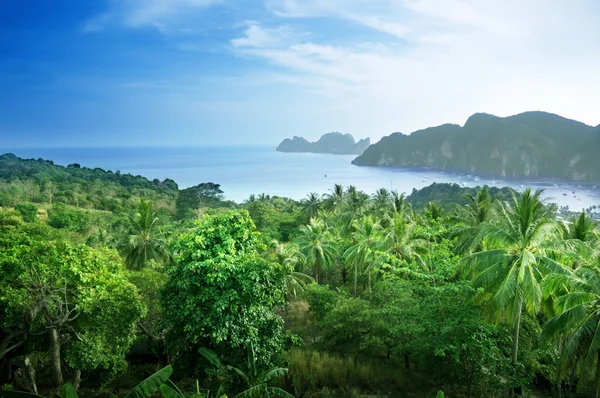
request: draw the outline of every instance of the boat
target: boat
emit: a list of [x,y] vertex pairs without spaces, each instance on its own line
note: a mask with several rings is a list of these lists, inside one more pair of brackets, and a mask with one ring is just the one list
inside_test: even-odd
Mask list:
[[567,196],[567,194],[565,193],[563,193],[563,196]]

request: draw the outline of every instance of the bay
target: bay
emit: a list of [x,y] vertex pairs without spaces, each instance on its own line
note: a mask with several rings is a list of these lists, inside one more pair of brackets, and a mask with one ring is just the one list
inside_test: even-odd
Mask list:
[[408,194],[414,189],[419,189],[434,183],[455,183],[471,187],[480,185],[499,186],[509,186],[519,191],[527,187],[546,189],[545,195],[549,200],[576,211],[596,205],[600,207],[600,189],[592,184],[581,184],[565,181],[496,179],[490,176],[479,176],[423,169],[400,168],[361,167],[350,164],[355,155],[337,155],[302,153],[281,153],[270,147],[162,147],[76,148],[28,148],[0,149],[0,153],[9,152],[23,158],[43,158],[64,166],[75,163],[92,168],[100,168],[143,176],[152,180],[170,178],[177,182],[181,189],[204,182],[220,183],[227,199],[241,203],[252,194],[265,194],[301,199],[311,192],[326,193],[337,183],[346,186],[351,184],[368,193],[373,193],[379,188],[394,189]]

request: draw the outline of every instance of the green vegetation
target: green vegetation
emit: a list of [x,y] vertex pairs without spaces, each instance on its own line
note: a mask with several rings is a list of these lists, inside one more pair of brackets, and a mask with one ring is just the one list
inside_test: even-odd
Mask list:
[[301,137],[294,136],[293,139],[285,139],[277,146],[277,151],[284,152],[308,152],[319,153],[342,154],[361,154],[370,144],[370,138],[362,139],[356,142],[353,136],[349,134],[344,134],[336,132],[324,134],[317,142],[310,142]]
[[181,191],[173,184],[74,166],[63,168],[46,161],[21,160],[6,154],[0,160],[11,168],[0,168],[0,386],[0,396],[41,396],[59,392],[63,397],[94,396],[235,397],[432,397],[575,396],[596,396],[600,391],[600,280],[599,229],[590,214],[558,214],[555,207],[542,202],[540,192],[487,188],[470,189],[448,184],[436,184],[406,196],[382,188],[370,196],[354,187],[333,186],[326,194],[311,193],[302,201],[264,195],[252,196],[240,204],[225,201],[219,184],[205,183]]
[[540,177],[587,181],[600,181],[600,161],[596,155],[600,145],[600,126],[596,128],[552,114],[541,112],[527,112],[510,117],[502,118],[486,114],[476,114],[470,117],[463,127],[449,124],[417,131],[409,135],[396,133],[383,138],[354,160],[353,164],[369,166],[382,166],[431,167],[444,170],[453,170],[471,174],[482,173],[511,178],[522,177]]

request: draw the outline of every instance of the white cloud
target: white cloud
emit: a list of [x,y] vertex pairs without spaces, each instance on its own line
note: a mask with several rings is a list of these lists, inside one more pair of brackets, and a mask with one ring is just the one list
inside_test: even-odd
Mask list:
[[[541,0],[508,0],[501,2],[489,0],[372,0],[368,2],[355,0],[267,0],[267,7],[287,25],[293,25],[296,19],[322,21],[324,17],[346,20],[389,35],[389,40],[375,41],[370,38],[335,46],[324,39],[308,41],[301,37],[291,44],[254,45],[248,40],[243,48],[236,48],[237,53],[257,57],[281,68],[282,74],[289,73],[288,83],[322,91],[325,96],[337,102],[340,128],[347,123],[348,131],[381,136],[397,129],[406,132],[444,122],[463,123],[471,113],[482,111],[504,115],[530,110],[545,110],[598,125],[597,105],[600,101],[600,76],[594,73],[600,60],[600,14],[591,12],[598,7],[593,0],[576,0],[571,3]],[[317,37],[319,22],[310,26]],[[255,31],[262,32],[261,24],[254,24]]]
[[247,21],[246,26],[243,37],[236,38],[231,40],[232,45],[237,48],[251,47],[256,48],[268,48],[282,45],[285,41],[291,37],[294,33],[288,26],[282,26],[275,28],[266,28],[261,26],[258,22],[252,21]]
[[191,28],[175,26],[181,19],[189,18],[191,12],[202,10],[208,7],[222,2],[222,0],[112,0],[109,7],[108,11],[90,19],[84,23],[83,30],[86,32],[94,32],[102,30],[107,26],[111,24],[119,24],[124,26],[136,28],[143,27],[154,27],[166,33],[173,33],[171,32],[184,33],[189,32]]

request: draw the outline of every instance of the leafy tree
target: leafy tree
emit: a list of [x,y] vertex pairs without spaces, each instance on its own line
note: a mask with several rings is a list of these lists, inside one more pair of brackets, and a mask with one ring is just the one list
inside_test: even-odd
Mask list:
[[518,357],[519,339],[519,331],[523,309],[534,315],[539,309],[542,297],[541,282],[545,275],[564,272],[563,266],[546,256],[545,247],[555,240],[557,228],[548,209],[541,198],[542,189],[533,193],[528,189],[518,198],[513,193],[513,206],[505,203],[501,206],[497,219],[482,226],[482,232],[486,237],[484,244],[485,250],[475,253],[468,258],[473,277],[472,282],[475,287],[484,289],[493,310],[498,316],[508,318],[513,328],[512,364],[516,365]]
[[65,242],[45,241],[12,230],[4,241],[0,256],[0,313],[5,314],[0,321],[0,327],[24,327],[27,333],[42,333],[46,336],[54,386],[58,387],[63,383],[62,362],[67,363],[71,369],[86,371],[97,369],[118,370],[126,366],[124,357],[135,336],[135,326],[144,312],[134,286],[125,279],[120,259],[114,251],[92,249],[85,246],[74,246]]
[[308,225],[300,227],[300,234],[297,239],[297,242],[308,266],[312,268],[315,280],[319,284],[319,279],[322,273],[331,269],[335,266],[335,256],[337,252],[336,248],[327,228],[325,222],[319,219],[312,219]]
[[129,216],[129,224],[130,234],[127,238],[127,241],[123,244],[126,263],[129,268],[138,270],[146,267],[151,260],[161,265],[168,262],[171,256],[167,243],[163,234],[159,229],[159,219],[153,209],[153,202],[141,200],[138,205],[138,210],[134,217]]
[[38,207],[34,204],[30,203],[21,203],[16,205],[15,204],[15,209],[22,217],[24,221],[29,222],[34,222],[37,218]]
[[258,253],[260,248],[253,223],[247,212],[242,210],[227,212],[211,216],[204,216],[191,231],[180,235],[173,244],[174,254],[173,264],[166,270],[169,277],[164,289],[162,299],[163,307],[167,309],[163,322],[166,328],[167,351],[189,370],[197,369],[197,348],[210,347],[229,363],[236,363],[241,360],[239,350],[253,343],[262,365],[270,364],[279,356],[282,346],[282,319],[273,311],[276,306],[283,304],[285,291],[283,272],[280,267],[261,258]]
[[220,188],[219,184],[208,182],[209,183],[204,183],[179,191],[179,192],[176,202],[176,218],[179,220],[195,218],[198,210],[202,207],[221,207],[223,199],[223,192]]

